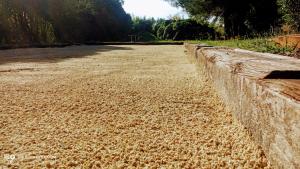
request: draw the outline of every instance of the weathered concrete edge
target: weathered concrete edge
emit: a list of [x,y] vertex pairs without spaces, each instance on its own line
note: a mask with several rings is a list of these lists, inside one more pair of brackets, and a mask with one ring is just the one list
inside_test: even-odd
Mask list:
[[214,61],[212,61],[208,51],[218,50],[218,48],[204,46],[194,45],[186,43],[185,45],[190,60],[194,62],[203,69],[207,75],[212,81],[218,93],[226,105],[233,113],[236,119],[244,125],[251,134],[254,140],[261,146],[270,162],[275,168],[300,168],[300,105],[299,100],[295,100],[277,93],[277,92],[268,86],[264,85],[260,80],[255,79],[232,72],[229,67],[221,66]]

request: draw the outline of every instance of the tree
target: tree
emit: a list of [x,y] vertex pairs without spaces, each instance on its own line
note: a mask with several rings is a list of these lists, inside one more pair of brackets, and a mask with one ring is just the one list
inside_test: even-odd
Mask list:
[[258,33],[269,32],[270,28],[275,26],[279,23],[276,23],[279,17],[277,10],[278,8],[276,0],[219,0],[167,0],[174,5],[182,7],[187,10],[190,14],[199,20],[207,20],[212,17],[219,17],[223,18],[225,29],[226,37],[244,36],[249,35],[253,33]]
[[200,23],[193,19],[182,19],[175,17],[170,20],[158,19],[158,20],[135,17],[134,16],[133,21],[132,34],[138,35],[138,40],[149,41],[158,39],[163,40],[186,40],[209,39],[216,39],[216,33],[214,29],[205,23]]
[[153,18],[148,19],[144,17],[145,18],[135,17],[133,15],[132,20],[132,25],[131,34],[132,34],[137,36],[137,40],[142,41],[153,41],[157,39],[153,30],[153,26],[155,23],[155,19]]
[[0,0],[0,43],[25,44],[39,43],[44,44],[50,44],[56,42],[81,43],[93,41],[101,41],[124,40],[127,36],[130,29],[131,21],[130,15],[126,14],[122,6],[123,1],[119,0]]

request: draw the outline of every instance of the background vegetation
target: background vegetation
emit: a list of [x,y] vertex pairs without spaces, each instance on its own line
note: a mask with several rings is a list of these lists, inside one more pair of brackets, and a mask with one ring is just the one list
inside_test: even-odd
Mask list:
[[182,7],[187,10],[187,12],[191,14],[191,16],[197,20],[203,21],[212,20],[216,20],[220,22],[224,27],[225,35],[227,38],[242,37],[253,37],[257,36],[268,35],[280,32],[280,27],[284,24],[288,24],[296,30],[294,31],[299,31],[300,0],[296,0],[227,0],[166,0],[174,5]]
[[284,28],[286,28],[288,29],[283,31],[285,31],[285,33],[295,32],[300,31],[300,1],[298,0],[278,0],[278,3],[280,7],[279,12],[281,13],[283,21]]
[[260,52],[264,52],[280,54],[287,55],[293,55],[293,51],[296,49],[294,47],[284,46],[285,47],[280,47],[274,42],[265,38],[256,38],[252,39],[245,39],[243,40],[239,39],[223,40],[219,40],[211,41],[213,40],[194,41],[190,41],[190,43],[201,43],[214,46],[224,46],[234,48],[238,48],[243,49]]
[[208,23],[200,23],[193,19],[181,19],[177,17],[168,20],[162,19],[158,19],[158,20],[134,17],[132,27],[132,34],[137,35],[138,40],[141,41],[167,40],[173,40],[177,41],[182,40],[196,40],[209,39],[213,40],[221,36],[221,33],[216,31],[213,25],[209,25]]
[[59,42],[76,43],[94,41],[108,41],[123,40],[127,38],[127,35],[131,25],[131,17],[122,9],[122,0],[0,0],[0,43],[5,44],[33,44],[31,43],[48,44]]
[[134,17],[130,17],[122,8],[123,0],[0,0],[0,44],[43,44],[66,43],[80,43],[110,41],[130,41],[129,35],[135,35],[138,41],[177,40],[203,40],[230,39],[235,38],[242,39],[268,36],[280,33],[291,33],[300,31],[300,0],[188,0],[165,0],[176,6],[182,7],[190,14],[190,19],[183,19],[179,17],[174,17],[171,19],[151,19]]

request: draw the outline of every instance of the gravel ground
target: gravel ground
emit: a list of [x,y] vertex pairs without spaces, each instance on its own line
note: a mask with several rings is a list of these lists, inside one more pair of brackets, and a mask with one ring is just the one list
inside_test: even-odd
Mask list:
[[39,168],[43,167],[52,168],[157,168],[270,168],[268,163],[261,149],[255,145],[243,127],[235,121],[216,95],[209,82],[194,65],[189,63],[182,46],[78,46],[58,49],[23,49],[0,51],[0,167]]

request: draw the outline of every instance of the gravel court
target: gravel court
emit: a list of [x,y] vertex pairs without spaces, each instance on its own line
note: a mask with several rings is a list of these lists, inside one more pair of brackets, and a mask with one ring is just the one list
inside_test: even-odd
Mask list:
[[271,168],[268,163],[261,149],[255,145],[244,128],[226,110],[207,79],[194,65],[190,63],[185,55],[183,46],[78,46],[62,48],[42,49],[21,49],[0,51],[0,168],[41,168],[45,167],[50,168]]

